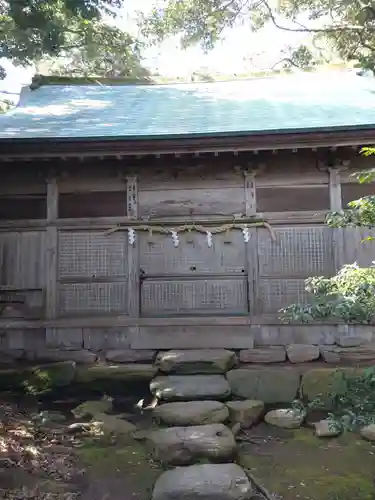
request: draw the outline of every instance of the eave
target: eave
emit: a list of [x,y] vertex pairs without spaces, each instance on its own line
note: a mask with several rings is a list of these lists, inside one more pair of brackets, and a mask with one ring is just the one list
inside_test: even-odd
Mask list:
[[155,139],[124,139],[120,138],[60,139],[47,138],[39,139],[0,139],[0,157],[1,161],[23,160],[59,158],[82,158],[87,157],[116,158],[128,156],[205,153],[278,150],[293,149],[310,149],[337,147],[371,145],[375,143],[375,128],[357,128],[350,130],[336,130],[283,133],[261,133],[249,135],[244,135],[191,137]]

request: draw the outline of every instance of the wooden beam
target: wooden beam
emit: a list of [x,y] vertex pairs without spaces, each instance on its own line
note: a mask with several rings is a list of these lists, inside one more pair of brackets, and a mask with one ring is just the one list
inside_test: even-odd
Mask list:
[[57,219],[58,213],[58,191],[57,180],[55,176],[52,176],[47,179],[47,218],[46,241],[46,281],[45,285],[46,303],[46,319],[54,319],[57,315],[57,277],[58,255],[58,230],[56,226],[51,224]]
[[92,328],[112,328],[132,326],[171,326],[198,325],[202,326],[221,325],[250,325],[250,320],[248,316],[234,317],[195,317],[135,318],[126,315],[116,316],[100,316],[92,315],[89,317],[73,317],[57,318],[49,320],[23,320],[8,318],[0,319],[0,329],[23,329],[28,330],[44,328]]

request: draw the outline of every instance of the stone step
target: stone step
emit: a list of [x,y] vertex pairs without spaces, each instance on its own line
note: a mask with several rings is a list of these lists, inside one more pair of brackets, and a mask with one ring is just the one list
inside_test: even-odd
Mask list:
[[242,468],[235,464],[205,464],[186,467],[182,467],[164,472],[156,482],[151,500],[250,500],[256,492]]
[[189,402],[176,402],[163,404],[157,407],[153,411],[153,418],[160,423],[173,426],[184,426],[199,425],[215,423],[221,423],[227,420],[229,416],[229,410],[223,403],[216,401],[191,401]]
[[231,391],[227,379],[222,375],[171,375],[167,376],[160,376],[153,379],[150,384],[150,390],[153,395],[164,401],[187,401],[192,400],[215,399],[221,400],[226,399],[230,396]]
[[225,373],[236,365],[237,359],[235,353],[232,351],[224,349],[201,349],[199,350],[173,350],[165,352],[160,352],[157,356],[155,363],[161,372],[167,373],[186,374],[206,374],[204,373],[216,374]]
[[173,427],[151,431],[146,438],[146,446],[153,459],[166,465],[188,465],[196,463],[202,460],[209,460],[215,462],[228,462],[234,459],[236,452],[236,442],[233,434],[229,428],[222,424],[211,424],[207,425],[184,427]]

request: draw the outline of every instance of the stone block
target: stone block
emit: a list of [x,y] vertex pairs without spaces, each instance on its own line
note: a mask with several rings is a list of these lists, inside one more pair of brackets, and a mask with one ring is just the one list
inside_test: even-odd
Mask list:
[[229,415],[229,410],[223,403],[216,401],[191,401],[189,402],[181,402],[167,403],[156,407],[153,411],[153,415],[154,419],[167,425],[178,426],[200,425],[212,423],[220,423],[226,421]]
[[242,468],[235,464],[205,464],[186,467],[180,467],[173,470],[169,470],[163,473],[156,482],[152,496],[152,500],[198,500],[240,500],[250,500],[255,492],[254,488],[247,476]]
[[333,346],[320,346],[320,349],[319,347],[321,357],[326,363],[331,364],[336,364],[340,363],[340,359],[339,350],[337,347]]
[[303,344],[289,344],[286,349],[287,357],[291,363],[301,363],[315,360],[319,358],[320,354],[319,347],[315,345]]
[[187,465],[196,463],[202,460],[211,460],[215,462],[224,462],[229,461],[234,458],[236,450],[236,444],[234,436],[230,430],[224,424],[211,424],[185,427],[173,427],[151,431],[146,438],[146,446],[150,453],[153,459],[166,465]]
[[273,367],[255,366],[253,367],[241,368],[229,371],[227,374],[227,379],[234,395],[244,399],[251,399],[263,401],[266,403],[284,403],[291,402],[296,398],[300,382],[300,372],[290,367]]
[[229,419],[231,423],[239,423],[242,428],[247,428],[258,422],[262,416],[264,412],[265,406],[262,401],[252,400],[245,400],[241,401],[235,401],[227,402],[226,404],[229,410]]
[[26,358],[31,360],[47,362],[52,361],[73,361],[79,364],[92,364],[96,362],[97,356],[96,354],[88,350],[82,349],[78,350],[62,349],[45,349],[32,352],[28,351],[26,355]]
[[310,370],[303,374],[301,384],[300,392],[303,399],[310,402],[318,398],[321,402],[321,409],[331,409],[331,402],[329,398],[330,393],[340,394],[345,392],[345,388],[346,386],[344,378],[356,376],[361,373],[361,369],[351,368],[321,368]]
[[115,363],[121,363],[144,362],[153,362],[157,351],[151,350],[144,350],[122,349],[115,349],[113,350],[108,350],[105,354],[105,359],[110,362]]
[[162,400],[167,401],[213,399],[226,399],[230,394],[230,389],[228,381],[221,375],[172,375],[156,377],[150,384],[150,389],[152,394]]
[[286,352],[284,346],[271,346],[267,347],[259,347],[240,351],[239,359],[243,363],[273,363],[284,362],[286,359]]
[[76,381],[82,383],[91,383],[99,380],[104,381],[108,381],[115,380],[123,382],[134,381],[150,381],[156,374],[157,368],[150,364],[123,364],[119,365],[97,365],[89,367],[82,367],[77,370]]
[[166,373],[187,374],[224,373],[233,367],[236,363],[236,356],[234,352],[226,349],[201,349],[199,350],[173,350],[165,352],[161,352],[157,355],[156,364],[162,372]]

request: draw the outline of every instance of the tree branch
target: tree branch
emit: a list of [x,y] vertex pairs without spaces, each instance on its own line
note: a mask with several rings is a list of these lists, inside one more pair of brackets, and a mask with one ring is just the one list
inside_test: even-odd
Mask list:
[[[360,32],[364,30],[364,27],[356,26],[340,26],[321,28],[310,28],[302,26],[299,28],[292,28],[284,26],[279,25],[274,14],[273,13],[271,8],[266,0],[262,0],[262,3],[265,7],[268,13],[270,19],[274,26],[284,31],[293,32],[323,33],[343,32],[344,31]],[[375,32],[375,26],[374,29]]]

